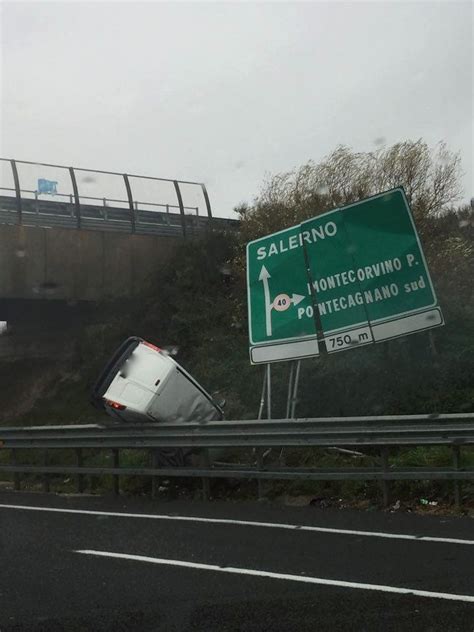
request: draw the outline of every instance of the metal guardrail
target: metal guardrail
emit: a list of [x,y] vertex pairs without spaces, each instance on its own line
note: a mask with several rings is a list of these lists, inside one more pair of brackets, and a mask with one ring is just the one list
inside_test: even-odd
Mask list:
[[117,425],[98,425],[44,426],[17,428],[0,428],[0,440],[4,447],[27,448],[60,448],[77,447],[100,448],[156,448],[169,446],[190,448],[300,446],[422,445],[474,443],[474,413],[460,414],[369,417],[355,417],[265,420],[216,421],[204,423]]
[[[152,476],[155,488],[158,477],[199,477],[203,479],[203,492],[208,495],[210,478],[242,478],[259,480],[259,494],[262,480],[376,480],[381,482],[385,505],[389,499],[388,480],[453,480],[456,505],[461,503],[460,480],[474,480],[474,467],[462,467],[461,446],[474,445],[474,413],[461,414],[326,418],[304,419],[219,421],[206,423],[123,425],[81,425],[0,428],[0,447],[10,451],[10,463],[0,463],[0,472],[14,473],[16,490],[20,488],[20,474],[43,474],[45,488],[49,489],[49,476],[57,474],[69,474],[77,477],[77,488],[80,493],[84,487],[84,475],[112,475],[114,479],[114,491],[119,492],[119,476]],[[322,447],[376,447],[380,453],[379,462],[374,467],[328,468],[294,468],[263,464],[262,448],[291,446]],[[451,445],[453,452],[453,467],[394,467],[389,460],[389,447],[418,446]],[[169,447],[201,450],[201,466],[158,467],[156,461],[157,448]],[[209,448],[256,448],[256,463],[248,465],[227,464],[211,465],[207,454]],[[120,449],[144,449],[150,451],[152,467],[120,467]],[[84,449],[107,449],[112,451],[113,467],[89,467],[84,464]],[[48,451],[52,449],[75,449],[76,465],[63,466],[48,464]],[[17,457],[20,450],[44,450],[43,465],[20,464]]]
[[[88,169],[51,164],[0,158],[0,162],[8,171],[13,186],[0,186],[0,223],[8,223],[45,226],[49,227],[58,226],[97,230],[116,230],[142,234],[185,235],[201,230],[211,222],[213,227],[227,228],[236,224],[235,220],[229,220],[213,218],[208,192],[204,183]],[[62,174],[69,180],[72,193],[54,193],[54,200],[52,195],[22,187],[22,166],[26,169],[53,169]],[[113,178],[116,190],[121,189],[125,195],[123,199],[82,195],[78,181],[78,174],[85,174],[82,181],[90,180],[97,174]],[[133,196],[134,185],[137,181],[144,182],[167,183],[172,186],[172,190],[177,204],[165,204],[158,200],[140,201]],[[182,189],[183,185],[200,190],[205,210],[204,216],[199,214],[199,207],[184,206]],[[43,174],[38,170],[37,175]]]
[[[23,199],[22,225],[29,226],[66,228],[78,229],[74,203],[45,200]],[[89,206],[82,205],[81,229],[128,233],[133,232],[129,212],[126,208]],[[181,216],[170,211],[171,206],[163,212],[142,210],[136,209],[135,214],[134,234],[174,236],[180,237],[183,233]],[[0,196],[0,223],[14,225],[18,224],[18,220],[15,199],[7,196]],[[186,235],[191,236],[201,233],[209,228],[209,222],[208,218],[200,216],[195,213],[185,215]],[[233,220],[220,218],[213,218],[212,223],[213,228],[225,229],[233,229],[237,222]]]

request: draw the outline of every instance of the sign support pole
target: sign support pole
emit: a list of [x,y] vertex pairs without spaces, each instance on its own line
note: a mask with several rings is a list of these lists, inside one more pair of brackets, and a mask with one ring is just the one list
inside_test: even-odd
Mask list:
[[268,363],[266,372],[267,382],[267,420],[271,420],[272,416],[271,411],[271,365],[272,364]]
[[298,360],[296,364],[296,370],[293,388],[292,400],[291,409],[291,419],[295,419],[295,414],[297,401],[297,397],[299,384],[300,369],[301,365],[301,360]]
[[266,383],[267,378],[266,373],[266,368],[265,370],[263,380],[261,396],[258,413],[257,418],[259,420],[261,420],[263,415],[263,411],[265,403]]
[[[286,416],[287,419],[294,419],[296,409],[300,370],[301,364],[301,360],[291,363],[288,388]],[[280,465],[284,464],[283,454],[284,456],[284,447],[282,447],[280,451],[279,458]]]
[[[271,365],[267,363],[263,381],[262,391],[258,415],[258,420],[262,419],[265,402],[265,395],[266,393],[267,413],[267,419],[271,419]],[[255,448],[257,469],[262,471],[264,464],[264,457],[269,453],[271,449],[264,453],[263,448]],[[257,479],[258,493],[258,499],[260,500],[264,498],[263,486],[263,482],[260,478]]]
[[290,366],[290,370],[288,386],[287,406],[286,409],[286,419],[290,418],[290,413],[291,409],[293,393],[293,383],[294,371],[295,363],[291,361]]

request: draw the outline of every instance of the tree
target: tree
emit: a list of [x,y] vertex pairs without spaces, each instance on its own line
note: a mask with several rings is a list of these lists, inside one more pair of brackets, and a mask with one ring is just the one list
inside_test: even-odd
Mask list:
[[282,229],[331,209],[351,203],[379,192],[400,186],[404,188],[417,222],[421,225],[449,211],[455,201],[459,199],[461,192],[459,181],[461,172],[459,155],[448,150],[444,142],[431,148],[422,139],[415,141],[404,141],[387,148],[381,148],[374,152],[355,152],[346,146],[339,146],[318,164],[310,161],[299,168],[289,172],[272,176],[265,181],[262,191],[251,206],[244,205],[237,209],[242,219],[242,237],[247,241],[268,233]]

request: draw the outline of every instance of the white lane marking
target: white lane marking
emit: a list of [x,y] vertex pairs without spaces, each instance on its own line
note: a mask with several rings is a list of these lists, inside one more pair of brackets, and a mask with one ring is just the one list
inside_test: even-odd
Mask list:
[[223,524],[292,530],[340,535],[348,535],[394,539],[454,544],[474,545],[474,540],[413,535],[382,532],[352,530],[283,523],[275,523],[229,519],[209,518],[160,514],[140,514],[121,512],[112,512],[92,510],[82,510],[32,506],[0,504],[0,508],[62,513],[117,517],[190,522],[216,524]]
[[474,596],[421,590],[391,586],[335,580],[310,576],[297,575],[252,569],[222,566],[161,558],[94,550],[77,550],[76,553],[102,557],[122,559],[155,564],[211,571],[268,578],[305,583],[375,591],[441,599],[466,602],[474,602]]

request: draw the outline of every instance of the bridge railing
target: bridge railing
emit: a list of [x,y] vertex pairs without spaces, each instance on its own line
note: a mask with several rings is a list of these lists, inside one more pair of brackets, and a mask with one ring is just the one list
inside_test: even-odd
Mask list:
[[[2,199],[2,213],[7,215],[13,224],[38,224],[38,216],[44,224],[49,219],[56,225],[73,226],[77,228],[104,228],[112,230],[123,230],[134,233],[164,233],[177,234],[177,227],[183,236],[194,229],[207,225],[212,218],[212,212],[208,194],[204,183],[119,173],[115,172],[69,167],[58,165],[0,158],[0,191]],[[56,192],[55,187],[48,193],[31,187],[44,175],[45,170],[62,180],[62,186],[67,188],[68,193]],[[83,188],[97,187],[96,176],[106,176],[110,192],[101,196],[88,194]],[[194,200],[198,193],[202,199],[202,205],[185,205],[183,199],[183,189],[192,189]],[[145,199],[157,184],[167,185],[167,192],[155,191],[154,195],[167,197],[166,202],[159,198]],[[56,181],[44,180],[52,185],[58,185]],[[136,194],[136,189],[141,189],[141,194]],[[28,169],[23,175],[22,168]],[[96,220],[103,222],[97,225]]]
[[[134,232],[129,210],[120,205],[121,200],[83,196],[81,207],[81,228],[85,229],[130,232],[141,234],[157,234],[182,235],[181,214],[176,212],[177,206],[169,204],[139,203],[135,201],[135,219]],[[30,198],[24,197],[24,193],[36,193],[36,191],[22,190],[22,225],[74,228],[78,227],[75,204],[72,194],[57,194],[57,200],[41,199],[37,194]],[[0,223],[18,224],[18,214],[14,197],[1,194],[12,190],[0,186]],[[187,234],[192,234],[208,225],[208,220],[199,215],[199,207],[185,207],[186,214],[185,218]],[[102,202],[101,206],[93,204],[95,200]],[[138,204],[152,210],[138,208]]]
[[[414,480],[444,480],[453,482],[455,502],[458,507],[462,500],[460,480],[474,481],[474,467],[463,464],[461,448],[474,445],[474,413],[463,414],[363,417],[263,420],[240,420],[197,423],[122,425],[103,426],[95,424],[84,425],[0,428],[0,472],[13,474],[15,489],[20,489],[22,474],[42,475],[45,490],[49,490],[51,476],[59,475],[76,477],[77,489],[82,492],[85,486],[85,476],[113,475],[115,492],[119,491],[119,476],[152,476],[154,489],[160,477],[201,477],[205,494],[209,494],[209,478],[257,479],[261,496],[263,480],[357,480],[378,481],[382,487],[384,505],[389,502],[389,481]],[[315,447],[345,450],[349,448],[368,451],[369,466],[333,467],[286,467],[281,460],[265,463],[263,451],[283,447]],[[450,446],[452,453],[452,466],[397,466],[393,456],[399,448],[410,446],[441,446]],[[157,448],[198,450],[200,462],[183,463],[173,466],[159,466]],[[212,463],[208,452],[214,448],[243,449],[252,456],[253,463]],[[120,467],[120,450],[149,451],[149,465]],[[86,451],[108,451],[111,462],[86,464]],[[52,453],[60,449],[62,462],[53,464]],[[39,452],[43,455],[41,459],[26,456]]]

